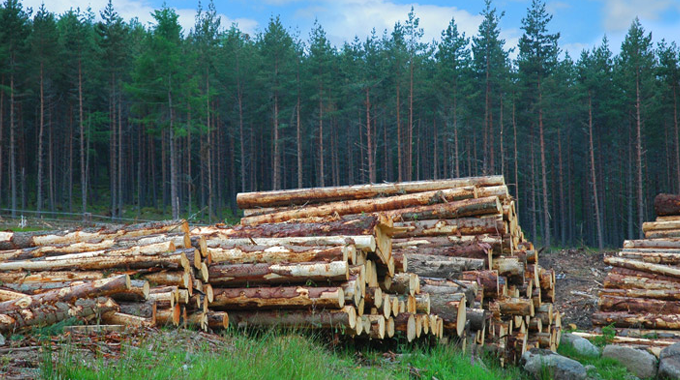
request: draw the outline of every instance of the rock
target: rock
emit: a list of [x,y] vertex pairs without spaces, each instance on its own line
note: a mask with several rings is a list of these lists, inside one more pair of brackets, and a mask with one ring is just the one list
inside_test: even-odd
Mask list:
[[1,333],[0,336],[0,346],[4,346],[6,343],[6,341],[3,335]]
[[644,350],[629,347],[613,345],[607,345],[603,351],[602,356],[613,359],[619,362],[631,372],[641,378],[651,378],[656,376],[657,372],[657,358],[653,355]]
[[676,343],[663,349],[660,354],[659,372],[658,373],[659,378],[668,379],[680,379],[680,343]]
[[561,338],[563,342],[568,342],[572,345],[576,352],[583,356],[587,356],[596,357],[600,355],[600,350],[588,340],[579,336],[567,333],[564,333]]
[[585,368],[577,361],[570,359],[546,349],[541,349],[533,348],[523,354],[521,360],[524,369],[531,374],[535,379],[542,379],[546,371],[551,375],[551,379],[558,380],[585,380],[587,375]]

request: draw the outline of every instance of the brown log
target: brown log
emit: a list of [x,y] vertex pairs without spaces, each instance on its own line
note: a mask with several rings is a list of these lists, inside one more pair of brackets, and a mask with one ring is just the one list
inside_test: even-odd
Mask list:
[[406,257],[403,253],[399,252],[394,252],[393,250],[392,255],[392,257],[394,261],[395,265],[395,273],[406,273],[408,270],[408,263]]
[[208,331],[208,317],[207,312],[203,311],[196,311],[191,313],[186,316],[183,321],[183,325],[185,328],[189,326],[198,328],[204,331]]
[[138,301],[136,302],[147,300],[149,295],[150,287],[148,281],[144,280],[131,280],[128,289],[122,290],[111,294],[110,297],[116,301]]
[[513,277],[520,279],[520,283],[523,282],[524,276],[525,267],[525,263],[521,261],[518,257],[500,257],[494,259],[492,263],[493,270],[496,270],[500,276]]
[[415,295],[416,311],[417,313],[430,314],[431,310],[430,299],[430,295],[426,293],[422,294]]
[[488,315],[486,310],[479,308],[467,308],[466,313],[466,317],[469,322],[470,320],[470,329],[474,331],[480,331],[486,328],[487,321],[491,315]]
[[61,302],[34,304],[27,308],[17,309],[12,309],[0,314],[0,331],[9,332],[36,325],[51,325],[61,321],[72,317],[81,318],[88,318],[97,315],[101,315],[107,312],[117,310],[118,307],[113,300],[104,297],[93,299],[77,299],[72,303]]
[[675,252],[659,251],[622,251],[617,254],[618,258],[619,257],[657,264],[676,265],[680,264],[680,251]]
[[466,298],[466,306],[472,306],[476,296],[476,288],[468,287],[467,286],[463,287],[455,285],[454,286],[440,285],[422,285],[421,288],[422,292],[432,295],[445,295],[452,294],[461,293],[465,294]]
[[80,284],[35,295],[8,301],[0,302],[0,313],[5,313],[14,310],[27,308],[42,304],[48,304],[60,302],[72,303],[79,299],[91,298],[95,297],[106,296],[130,289],[130,278],[126,275],[111,278]]
[[619,290],[629,292],[632,294],[646,292],[662,295],[665,291],[669,297],[673,297],[674,293],[680,292],[680,283],[677,281],[669,281],[659,280],[643,277],[618,275],[618,274],[609,273],[604,281],[604,286],[607,291]]
[[391,279],[391,285],[387,290],[393,293],[402,294],[406,294],[415,295],[420,288],[419,281],[419,276],[414,273],[399,273],[394,275]]
[[213,330],[223,330],[228,328],[229,322],[229,316],[227,312],[217,311],[208,311],[206,314],[208,327]]
[[290,210],[281,211],[268,214],[245,217],[240,220],[242,225],[256,225],[266,223],[278,223],[290,220],[319,217],[327,217],[333,215],[352,215],[366,213],[382,212],[416,206],[428,205],[476,197],[476,187],[463,187],[462,188],[446,189],[370,199],[363,199],[340,201]]
[[261,238],[210,239],[206,241],[207,248],[214,248],[231,249],[239,247],[252,245],[265,247],[282,246],[328,247],[347,246],[353,246],[358,250],[369,252],[374,252],[377,248],[375,237],[370,235],[357,235],[353,236],[324,236],[302,237]]
[[497,301],[502,316],[528,316],[532,317],[535,315],[535,311],[533,302],[531,299],[519,298],[508,298],[506,299],[501,299]]
[[344,293],[341,287],[297,287],[252,288],[233,288],[213,289],[214,299],[208,306],[216,310],[238,310],[284,308],[304,308],[311,307],[317,310],[322,309],[339,309],[343,307],[345,302]]
[[27,297],[28,295],[21,292],[17,292],[12,290],[4,289],[0,289],[0,302],[10,301],[15,300],[21,299]]
[[347,281],[349,276],[349,267],[347,262],[341,261],[326,263],[306,263],[284,264],[246,264],[224,265],[210,265],[209,272],[210,283],[214,285],[219,285],[236,286],[246,284],[270,284],[293,283],[305,283],[309,281],[314,281],[318,283],[324,283],[336,281]]
[[119,308],[121,313],[133,315],[144,318],[155,319],[156,312],[157,306],[156,302],[152,301],[146,301],[144,302],[118,302]]
[[308,311],[297,310],[293,311],[286,310],[278,311],[235,311],[229,313],[229,323],[235,326],[243,327],[247,326],[268,327],[274,326],[283,327],[309,328],[316,329],[320,328],[329,329],[337,329],[342,332],[356,327],[357,319],[356,312],[353,306],[346,306],[340,310]]
[[641,261],[615,257],[605,257],[604,262],[610,265],[652,273],[659,274],[676,278],[680,278],[680,269],[675,268],[663,265],[647,263]]
[[496,298],[500,295],[500,291],[499,276],[498,271],[494,270],[484,270],[482,271],[466,271],[462,272],[462,279],[464,280],[477,282],[482,288],[484,292],[485,297]]
[[489,245],[482,243],[477,243],[473,245],[469,245],[460,247],[450,246],[446,247],[436,246],[430,246],[427,241],[423,242],[427,244],[417,244],[424,241],[418,240],[417,238],[412,240],[412,244],[407,246],[401,245],[397,247],[393,244],[393,249],[392,253],[394,257],[416,254],[436,255],[440,256],[457,257],[482,259],[488,262],[492,261],[492,251]]
[[181,308],[179,304],[176,304],[171,307],[167,308],[158,308],[156,312],[156,325],[161,326],[171,325],[178,326],[181,320]]
[[479,259],[472,259],[453,257],[415,254],[407,256],[409,271],[420,276],[429,277],[452,278],[459,278],[464,271],[485,270],[485,260]]
[[143,278],[149,282],[155,285],[172,285],[179,286],[184,288],[188,288],[193,286],[193,277],[191,272],[185,271],[162,271],[144,275]]
[[154,234],[173,232],[188,232],[188,224],[184,220],[174,221],[155,222],[125,226],[114,226],[106,228],[94,228],[74,230],[26,232],[0,232],[0,250],[4,250],[24,248],[52,245],[62,245],[116,238],[143,236]]
[[[349,253],[356,253],[353,246],[321,247],[295,246],[273,246],[269,247],[252,245],[250,246],[241,246],[229,249],[221,248],[209,248],[208,250],[213,262],[218,263],[238,264],[247,263],[287,263],[310,262],[324,261],[328,262],[333,261],[347,261],[349,257]],[[350,261],[353,262],[356,260],[356,256]]]
[[0,251],[0,261],[17,260],[24,260],[41,257],[50,256],[57,256],[66,254],[70,254],[105,250],[114,247],[115,241],[111,239],[107,240],[102,240],[94,243],[84,242],[72,244],[68,244],[54,245],[15,249]]
[[674,194],[658,194],[654,200],[654,208],[657,216],[680,215],[680,195]]
[[466,299],[464,293],[459,293],[455,294],[430,294],[430,302],[431,312],[444,319],[444,328],[451,332],[456,332],[457,336],[462,336],[465,327],[466,319]]
[[655,314],[651,313],[643,314],[634,314],[623,312],[596,312],[591,317],[594,325],[609,325],[613,323],[616,327],[640,327],[648,329],[667,329],[676,330],[680,329],[680,315],[674,314]]
[[667,289],[604,289],[600,291],[600,296],[616,296],[621,297],[644,298],[669,301],[680,300],[680,289],[669,290]]
[[155,234],[146,236],[128,237],[119,238],[115,239],[115,246],[120,247],[129,247],[150,245],[159,243],[172,242],[177,249],[188,248],[192,247],[191,239],[188,232],[176,232],[170,233]]
[[680,239],[668,238],[662,238],[658,239],[629,240],[624,241],[623,248],[626,249],[644,249],[667,248],[680,249]]
[[134,327],[138,328],[145,327],[151,327],[155,326],[155,321],[151,318],[147,318],[135,315],[113,311],[102,314],[102,319],[105,323],[109,324],[118,325],[124,325],[130,327]]
[[113,256],[98,256],[74,258],[63,258],[60,255],[57,259],[51,260],[42,259],[4,262],[0,263],[0,271],[20,270],[31,271],[38,271],[49,270],[47,271],[72,269],[73,270],[101,270],[117,268],[135,268],[135,269],[156,267],[177,268],[187,268],[190,264],[185,254],[181,249],[172,253],[157,255],[149,255],[141,254],[126,256],[127,255]]
[[680,302],[645,298],[638,298],[614,296],[605,293],[600,295],[599,302],[600,310],[606,312],[625,311],[629,313],[646,314],[644,313],[663,314],[680,314]]
[[394,322],[396,331],[400,332],[406,336],[408,342],[413,341],[416,337],[416,323],[414,315],[409,313],[402,313],[397,316],[393,317]]
[[394,227],[398,229],[392,237],[397,238],[430,237],[438,236],[457,235],[503,234],[506,232],[504,223],[501,216],[497,217],[481,218],[467,218],[440,220],[430,220],[399,222],[394,223]]
[[366,306],[370,307],[381,308],[383,300],[383,295],[382,290],[378,287],[367,287],[364,295],[364,299],[366,304]]
[[373,197],[406,194],[473,186],[497,186],[504,185],[504,180],[502,176],[492,176],[488,177],[480,177],[430,181],[421,181],[402,183],[391,183],[334,187],[314,188],[246,193],[238,193],[237,198],[238,208],[245,209],[259,207],[285,206],[294,205],[305,205],[311,203],[373,198]]
[[384,213],[389,217],[396,221],[403,221],[453,219],[467,217],[476,217],[484,215],[499,215],[503,211],[498,197],[493,196],[473,199],[465,199],[457,201],[451,201],[446,203],[430,204],[398,209]]

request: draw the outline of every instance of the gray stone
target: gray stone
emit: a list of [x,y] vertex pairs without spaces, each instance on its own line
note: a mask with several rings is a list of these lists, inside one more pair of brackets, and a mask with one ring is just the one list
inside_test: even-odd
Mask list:
[[658,377],[665,379],[680,379],[680,343],[676,343],[663,349],[660,354],[660,359]]
[[533,348],[523,354],[521,360],[524,369],[531,374],[534,378],[539,379],[547,372],[550,374],[552,379],[557,380],[585,380],[587,375],[585,368],[578,362],[546,349],[541,349]]
[[4,346],[6,343],[6,341],[3,335],[1,333],[0,336],[0,346]]
[[641,378],[651,378],[656,376],[657,372],[657,367],[658,361],[656,357],[645,350],[622,346],[612,345],[607,345],[603,351],[602,356],[613,359],[619,362],[631,372]]
[[568,333],[562,334],[562,342],[567,342],[572,345],[577,353],[584,356],[598,357],[600,354],[599,348],[594,345],[588,340],[579,336]]

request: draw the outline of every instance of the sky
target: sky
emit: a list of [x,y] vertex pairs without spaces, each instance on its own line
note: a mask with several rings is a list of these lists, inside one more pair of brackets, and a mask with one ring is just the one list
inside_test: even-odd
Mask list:
[[[455,19],[460,31],[465,32],[468,37],[476,34],[482,18],[480,13],[484,6],[484,0],[424,0],[417,2],[397,0],[214,0],[223,25],[229,27],[235,22],[241,30],[253,36],[265,30],[271,17],[280,16],[281,20],[291,33],[306,41],[316,19],[323,26],[330,41],[339,48],[346,41],[352,41],[356,35],[361,39],[366,38],[374,27],[380,36],[384,30],[391,30],[396,22],[405,20],[412,6],[424,32],[424,42],[438,40],[451,19]],[[680,0],[547,0],[545,5],[554,18],[549,25],[551,32],[560,32],[559,46],[576,60],[581,51],[599,45],[606,34],[610,42],[610,48],[617,54],[634,17],[639,17],[646,32],[652,32],[653,40],[658,43],[662,38],[680,43]],[[185,32],[192,28],[199,0],[113,0],[114,7],[126,20],[135,17],[145,24],[151,23],[153,19],[151,12],[165,4],[176,9]],[[501,36],[506,42],[506,50],[515,47],[522,33],[521,22],[532,0],[493,0],[492,6],[505,13],[500,22]],[[71,8],[91,8],[98,14],[109,0],[22,0],[23,5],[36,9],[44,2],[48,10],[61,14]],[[205,8],[210,0],[202,0]]]

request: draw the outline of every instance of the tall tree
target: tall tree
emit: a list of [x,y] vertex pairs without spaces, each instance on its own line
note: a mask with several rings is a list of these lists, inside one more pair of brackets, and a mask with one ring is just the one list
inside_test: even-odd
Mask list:
[[413,150],[414,106],[413,106],[415,94],[414,89],[415,82],[414,75],[418,62],[421,58],[420,55],[425,46],[421,41],[425,31],[420,27],[420,19],[415,14],[413,6],[412,6],[407,19],[404,25],[405,36],[407,37],[408,65],[409,69],[409,95],[408,99],[409,105],[409,114],[407,135],[406,166],[406,181],[412,181],[413,161],[412,152]]
[[519,42],[519,52],[518,61],[520,72],[524,75],[527,87],[533,96],[532,104],[537,113],[537,120],[539,131],[540,157],[541,164],[543,205],[543,243],[549,248],[551,244],[547,168],[544,125],[544,99],[543,86],[544,82],[551,74],[556,65],[559,52],[557,43],[560,33],[550,34],[547,27],[553,16],[547,13],[544,1],[533,0],[526,17],[522,19],[522,28],[524,32]]
[[622,86],[626,89],[629,95],[627,100],[634,110],[631,114],[635,130],[635,154],[637,194],[637,207],[638,226],[640,233],[640,238],[644,237],[641,227],[645,217],[645,204],[643,188],[643,129],[646,107],[651,97],[651,90],[655,60],[651,39],[651,33],[646,34],[637,16],[632,23],[621,47],[620,62],[623,78]]
[[680,192],[680,135],[678,123],[678,89],[680,85],[680,50],[675,42],[668,43],[663,39],[659,44],[657,49],[659,60],[659,75],[662,80],[664,96],[671,105],[667,107],[670,111],[673,127],[673,137],[675,152],[674,158],[676,182],[675,192]]

